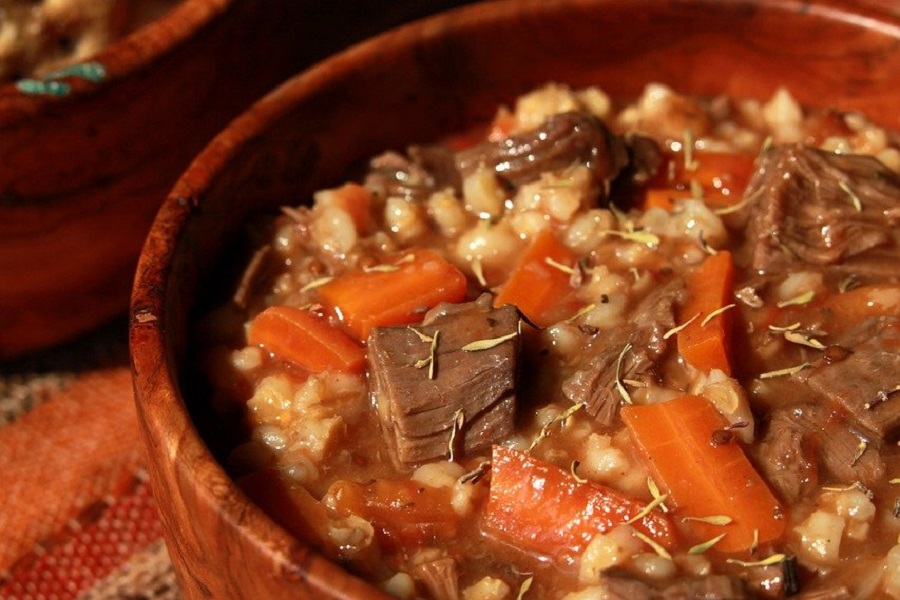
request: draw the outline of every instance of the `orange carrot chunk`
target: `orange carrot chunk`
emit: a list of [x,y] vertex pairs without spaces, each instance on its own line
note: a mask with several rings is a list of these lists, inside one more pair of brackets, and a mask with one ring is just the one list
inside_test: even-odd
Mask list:
[[[685,523],[697,542],[707,541],[724,533],[725,537],[714,546],[714,550],[726,553],[746,551],[754,544],[756,530],[759,543],[775,541],[785,532],[784,510],[737,443],[735,436],[722,435],[728,424],[709,401],[697,396],[684,396],[674,400],[658,404],[623,406],[621,415],[648,467],[652,476],[676,507],[679,518],[689,518]],[[730,523],[723,525],[693,520],[714,517],[730,517]]]
[[538,326],[545,327],[568,315],[571,311],[570,301],[572,289],[569,282],[571,275],[565,271],[576,267],[576,257],[571,251],[559,242],[551,230],[545,229],[538,234],[519,259],[510,276],[495,299],[494,306],[498,307],[508,304],[514,305],[532,322]]
[[733,294],[734,269],[731,254],[725,250],[709,257],[686,279],[688,299],[680,314],[681,323],[694,320],[677,334],[677,344],[679,352],[687,363],[702,371],[718,369],[731,376],[730,342],[732,315],[729,308],[718,314],[712,314],[732,303]]
[[408,324],[421,321],[425,312],[442,302],[458,303],[466,299],[467,283],[465,276],[460,270],[433,251],[426,249],[414,249],[396,257],[378,269],[346,273],[319,287],[318,294],[321,302],[341,320],[347,331],[358,340],[364,341],[373,327]]
[[248,344],[261,346],[279,359],[296,365],[315,373],[327,371],[336,371],[354,373],[362,372],[365,367],[365,350],[341,331],[331,326],[325,320],[314,315],[305,310],[289,306],[272,306],[257,315],[250,324],[248,334]]
[[[495,445],[491,465],[490,490],[482,526],[488,534],[521,550],[537,552],[564,561],[580,555],[595,536],[607,532],[637,516],[647,504],[598,483],[576,479],[569,473],[553,465],[537,459],[525,452]],[[675,546],[675,533],[671,520],[655,508],[645,516],[635,521],[634,527],[666,548]]]
[[745,188],[755,168],[755,156],[747,154],[700,151],[694,151],[692,158],[692,168],[687,168],[684,157],[680,154],[666,156],[656,176],[649,184],[645,193],[643,210],[655,207],[671,210],[674,206],[674,199],[695,197],[694,191],[690,188],[693,182],[701,188],[703,198],[709,206],[718,207],[729,206],[740,202]]

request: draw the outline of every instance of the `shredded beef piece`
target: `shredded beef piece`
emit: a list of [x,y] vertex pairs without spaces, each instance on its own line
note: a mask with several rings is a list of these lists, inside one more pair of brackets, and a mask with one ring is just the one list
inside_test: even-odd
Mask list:
[[623,140],[614,134],[597,118],[586,113],[569,112],[550,116],[538,129],[514,135],[495,143],[486,142],[457,153],[456,160],[458,170],[465,176],[482,167],[492,168],[501,180],[513,188],[535,180],[544,172],[562,169],[575,164],[584,164],[593,172],[598,183],[607,183],[616,177],[629,160]]
[[411,569],[413,577],[417,580],[422,582],[423,586],[428,590],[429,596],[435,600],[460,600],[458,577],[458,569],[456,561],[452,557],[445,556],[417,564]]
[[[475,301],[459,305],[441,304],[428,312],[420,326],[374,328],[368,339],[368,358],[373,394],[384,433],[390,444],[394,461],[400,469],[448,456],[450,437],[455,425],[458,411],[462,411],[463,423],[456,436],[455,447],[461,457],[489,448],[491,443],[510,434],[514,428],[516,371],[519,350],[517,310],[511,306],[492,308],[490,294],[485,294]],[[497,339],[509,335],[513,337],[490,348],[474,351],[463,351],[462,347],[472,342]],[[438,340],[432,357],[430,343],[422,338],[419,334]],[[434,361],[434,379],[429,378],[430,360]]]
[[[868,486],[874,486],[884,477],[886,466],[881,455],[881,443],[871,439],[865,450],[861,452],[860,442],[865,436],[847,424],[840,414],[821,404],[803,403],[776,409],[772,412],[757,455],[757,460],[766,477],[786,500],[790,500],[793,494],[801,495],[811,489],[811,485],[817,482],[804,479],[818,474],[821,478],[847,484],[858,481]],[[791,462],[795,456],[806,463],[795,464]],[[804,392],[798,389],[797,396],[802,397]]]
[[601,578],[598,586],[599,596],[603,600],[742,600],[750,597],[740,580],[728,576],[716,575],[680,579],[661,589],[628,577],[614,575]]
[[896,268],[900,255],[900,178],[874,157],[836,154],[800,145],[773,146],[761,158],[759,169],[747,186],[744,196],[749,205],[744,211],[747,235],[742,250],[748,257],[751,268],[765,272],[781,272],[810,266],[827,267],[888,280],[896,280],[900,275]]
[[765,477],[782,499],[790,503],[796,502],[816,487],[818,483],[819,471],[818,459],[816,455],[817,445],[796,422],[790,411],[778,410],[773,413],[759,446],[760,466]]
[[[674,281],[653,291],[638,305],[628,321],[633,325],[611,332],[603,332],[594,339],[584,358],[584,365],[563,383],[563,392],[572,402],[585,404],[588,411],[602,425],[611,425],[616,417],[621,398],[616,386],[617,368],[621,379],[637,379],[649,373],[657,360],[666,349],[665,332],[672,328],[675,322],[675,307],[681,300],[684,289],[682,282]],[[632,347],[622,355],[623,350],[629,343]],[[623,358],[619,364],[619,355]]]
[[860,328],[866,335],[858,345],[850,346],[843,360],[834,361],[824,357],[816,362],[811,368],[805,369],[794,375],[797,380],[806,383],[823,398],[845,409],[858,424],[879,439],[892,439],[896,437],[900,421],[900,395],[892,391],[900,384],[900,319],[878,320],[865,324]]

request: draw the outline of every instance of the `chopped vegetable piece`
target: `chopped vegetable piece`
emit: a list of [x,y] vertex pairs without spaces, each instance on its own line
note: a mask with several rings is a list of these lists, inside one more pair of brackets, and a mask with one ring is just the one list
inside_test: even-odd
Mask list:
[[688,300],[682,310],[682,321],[686,321],[699,313],[700,319],[689,323],[677,334],[678,350],[687,363],[702,371],[718,369],[731,376],[730,345],[730,335],[732,320],[731,310],[712,315],[730,304],[733,296],[734,269],[731,252],[723,251],[707,257],[704,261],[687,279]]
[[[365,340],[373,327],[408,324],[421,321],[425,312],[441,302],[457,303],[464,300],[467,289],[466,275],[435,252],[427,249],[416,249],[390,262],[400,268],[389,271],[356,271],[337,276],[333,280],[318,288],[319,298],[326,307],[340,318],[347,330],[360,341]],[[413,260],[406,259],[411,253]]]
[[316,206],[335,206],[340,208],[350,215],[358,233],[363,233],[367,229],[371,200],[371,193],[359,183],[348,182],[340,187],[319,192],[315,196]]
[[250,324],[248,332],[248,344],[261,346],[277,358],[294,364],[315,373],[334,371],[353,373],[359,373],[365,370],[365,350],[343,332],[330,325],[327,321],[301,309],[289,306],[280,305],[267,308],[256,316]]
[[691,155],[690,168],[686,168],[685,161],[678,156],[668,155],[659,169],[656,177],[646,188],[642,207],[644,211],[655,206],[669,211],[674,208],[674,200],[685,198],[695,198],[699,195],[690,187],[701,188],[704,202],[713,207],[724,207],[734,205],[740,201],[747,183],[755,168],[755,156],[747,154],[700,151],[694,150]]
[[542,327],[554,323],[572,312],[569,301],[571,296],[570,275],[553,264],[574,268],[577,258],[571,251],[559,242],[552,230],[546,229],[537,234],[531,245],[523,253],[508,279],[495,299],[494,305],[498,307],[508,304],[515,305],[527,318],[530,322]]
[[451,488],[429,486],[413,480],[394,480],[378,479],[366,484],[345,480],[334,482],[322,502],[339,512],[356,515],[372,523],[383,548],[400,548],[427,544],[439,539],[452,538],[457,532],[459,521],[451,502]]
[[[685,396],[659,404],[623,406],[621,416],[646,461],[654,479],[659,482],[676,506],[681,517],[698,517],[685,523],[699,542],[726,533],[725,537],[715,545],[715,550],[727,553],[746,551],[754,541],[754,528],[759,530],[759,542],[769,542],[780,538],[785,529],[783,509],[745,455],[738,443],[732,439],[726,443],[713,443],[714,432],[728,426],[727,422],[706,399],[696,396]],[[727,523],[704,523],[702,517],[722,514],[732,519]]]
[[[482,527],[489,535],[527,551],[533,551],[561,560],[580,555],[594,536],[606,532],[638,515],[646,504],[607,487],[591,481],[578,481],[563,469],[537,459],[525,452],[495,445],[492,459],[490,491]],[[642,531],[664,547],[671,548],[675,545],[675,529],[668,517],[654,510],[635,523],[634,527]]]

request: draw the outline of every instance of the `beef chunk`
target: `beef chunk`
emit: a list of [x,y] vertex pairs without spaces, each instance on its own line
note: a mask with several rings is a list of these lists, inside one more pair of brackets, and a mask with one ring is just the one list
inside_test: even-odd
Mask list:
[[[859,442],[866,437],[846,423],[839,414],[822,404],[804,403],[777,409],[772,412],[757,458],[762,471],[787,501],[794,494],[803,494],[815,482],[804,479],[820,473],[832,481],[848,484],[858,481],[868,486],[874,486],[884,477],[886,469],[878,440],[870,440],[864,451]],[[808,463],[795,464],[790,462],[795,457]],[[804,391],[798,390],[796,395],[802,397]]]
[[484,166],[494,169],[500,179],[514,188],[537,179],[542,172],[562,169],[575,164],[584,164],[594,172],[596,181],[608,183],[617,176],[628,161],[628,155],[623,140],[615,135],[597,118],[586,113],[569,112],[550,116],[538,129],[514,135],[495,143],[487,142],[459,152],[456,158],[457,168],[464,176]]
[[740,600],[750,597],[740,580],[728,576],[716,575],[680,579],[662,589],[658,589],[638,580],[623,576],[612,575],[601,578],[599,585],[599,593],[597,597],[608,600]]
[[782,499],[793,504],[817,486],[819,466],[816,454],[817,446],[797,423],[789,411],[780,410],[773,413],[759,447],[759,454],[762,459],[760,465],[764,475]]
[[684,599],[707,600],[738,600],[750,597],[740,580],[731,577],[720,575],[683,579],[668,586],[662,591],[661,600],[679,600]]
[[448,556],[441,556],[418,563],[412,567],[411,572],[414,578],[422,583],[427,590],[430,598],[437,600],[460,600],[458,577],[458,568],[455,560]]
[[[588,412],[603,425],[611,425],[618,413],[621,396],[616,386],[617,368],[620,379],[639,379],[649,373],[657,360],[667,348],[663,335],[675,325],[675,307],[681,300],[684,289],[682,282],[672,282],[653,291],[638,305],[629,320],[631,326],[611,332],[603,332],[594,338],[583,360],[583,365],[563,383],[563,392],[573,403],[586,405]],[[623,350],[630,344],[630,349],[623,354]]]
[[[518,329],[519,319],[516,309],[511,306],[493,309],[491,295],[485,294],[473,302],[458,305],[442,304],[429,311],[420,326],[374,328],[368,339],[368,362],[374,398],[384,433],[389,441],[395,463],[402,468],[449,456],[450,436],[459,418],[463,421],[455,438],[454,450],[461,455],[469,455],[489,448],[492,442],[511,434],[514,425],[516,368],[519,349]],[[466,351],[462,347],[473,342],[506,338],[503,342],[482,350]]]
[[744,196],[749,205],[745,210],[747,236],[743,248],[752,268],[766,272],[782,272],[798,267],[827,266],[860,274],[895,279],[900,275],[896,269],[900,251],[900,178],[876,159],[865,156],[836,154],[798,145],[774,146],[762,156],[759,170],[749,183]]
[[799,372],[794,376],[798,380],[806,383],[822,397],[840,406],[849,413],[854,421],[880,439],[896,437],[900,421],[900,395],[895,390],[900,383],[900,319],[888,319],[865,324],[861,327],[866,333],[865,339],[845,353],[843,360],[834,361],[824,357],[815,363],[812,367]]

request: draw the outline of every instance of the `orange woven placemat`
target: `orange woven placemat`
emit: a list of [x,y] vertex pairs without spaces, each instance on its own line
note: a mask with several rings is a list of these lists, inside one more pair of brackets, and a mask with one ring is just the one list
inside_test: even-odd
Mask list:
[[0,367],[0,532],[0,599],[45,600],[139,598],[166,600],[180,598],[174,576],[162,539],[162,529],[146,475],[132,393],[124,323],[117,323],[65,347]]

